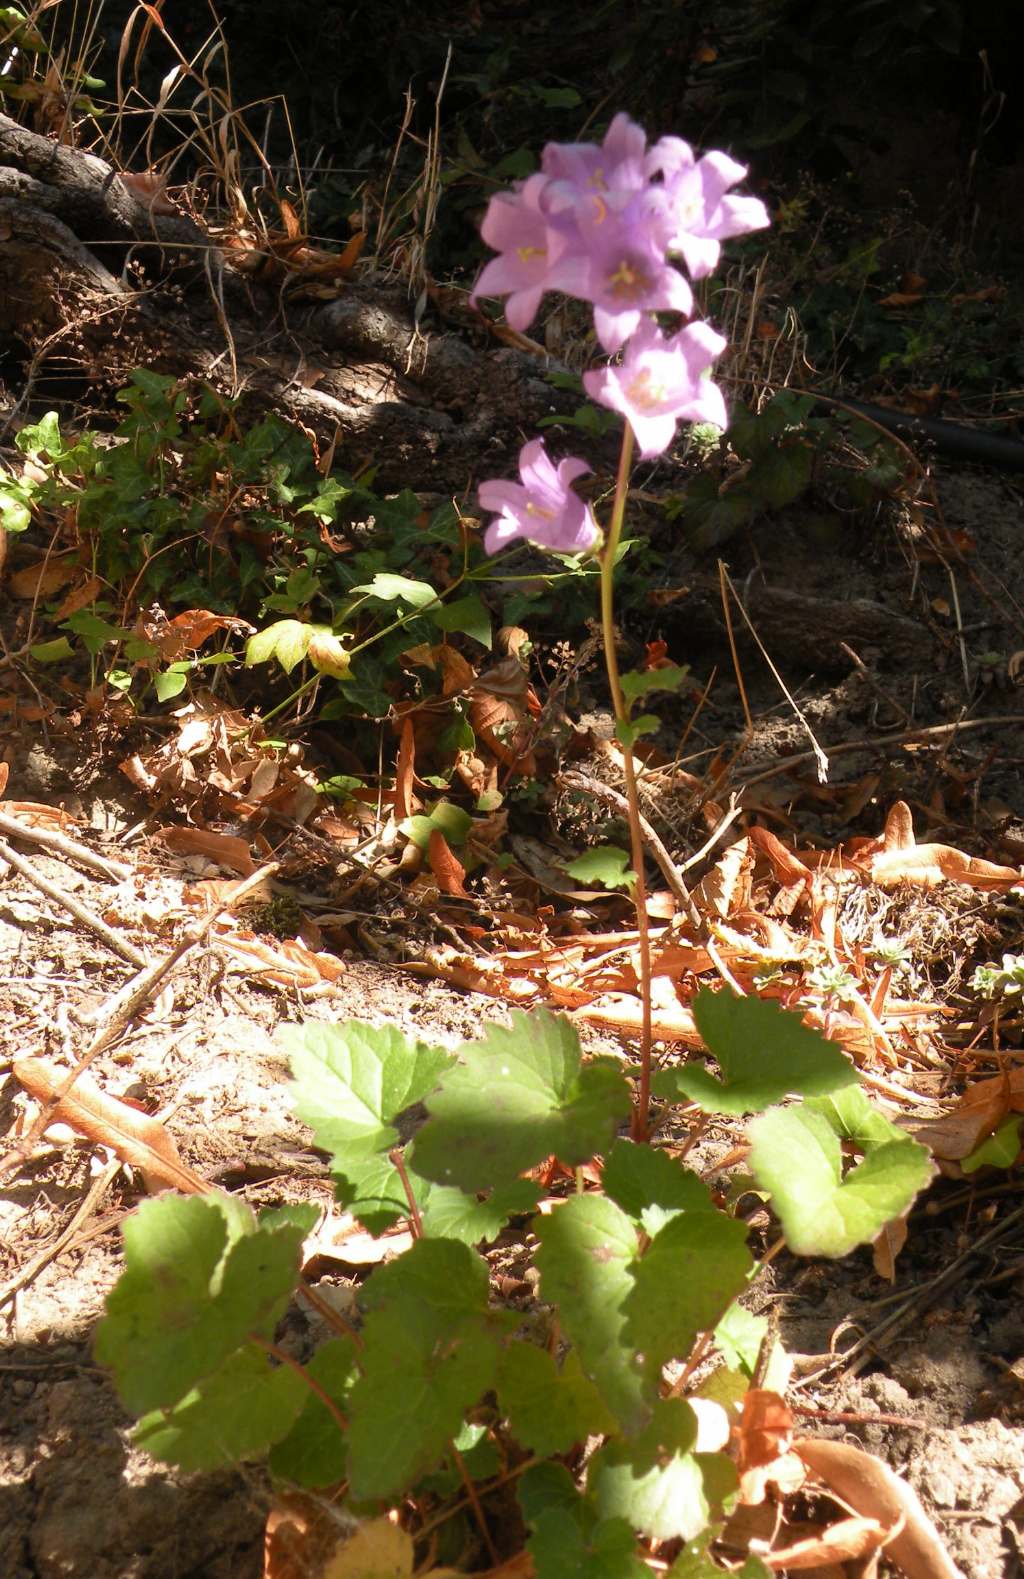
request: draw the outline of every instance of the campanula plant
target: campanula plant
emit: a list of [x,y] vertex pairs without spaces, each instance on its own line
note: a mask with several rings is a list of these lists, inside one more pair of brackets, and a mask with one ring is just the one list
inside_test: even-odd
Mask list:
[[[696,157],[688,142],[665,136],[649,147],[646,134],[627,114],[614,117],[602,144],[548,144],[538,174],[492,198],[481,229],[484,240],[498,253],[476,281],[473,296],[505,296],[508,323],[525,331],[547,291],[558,291],[593,304],[595,336],[611,361],[583,375],[590,398],[626,418],[611,516],[604,534],[571,484],[590,470],[585,461],[570,456],[554,464],[539,438],[526,443],[520,454],[520,483],[486,480],[477,490],[481,509],[495,516],[486,532],[485,547],[491,554],[521,538],[555,553],[594,552],[599,559],[604,650],[618,738],[622,744],[631,836],[634,898],[639,932],[643,1021],[640,1050],[641,1080],[633,1134],[646,1135],[650,1087],[651,1018],[650,963],[641,826],[632,745],[642,728],[632,721],[615,649],[613,588],[634,450],[649,460],[671,448],[679,421],[727,426],[725,401],[709,374],[727,343],[707,321],[692,318],[694,299],[690,281],[704,278],[717,266],[723,241],[768,225],[767,211],[759,199],[730,192],[747,171],[721,150]],[[666,336],[654,317],[667,312],[692,320]]]

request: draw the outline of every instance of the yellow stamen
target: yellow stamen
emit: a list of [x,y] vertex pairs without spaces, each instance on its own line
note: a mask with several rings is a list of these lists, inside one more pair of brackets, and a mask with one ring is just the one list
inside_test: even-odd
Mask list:
[[654,410],[664,404],[668,391],[667,385],[653,382],[650,370],[641,370],[630,383],[627,390],[629,401],[640,410],[649,411]]

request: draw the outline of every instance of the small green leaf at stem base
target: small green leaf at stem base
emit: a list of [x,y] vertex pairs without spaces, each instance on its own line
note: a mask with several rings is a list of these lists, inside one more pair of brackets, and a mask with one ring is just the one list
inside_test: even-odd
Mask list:
[[767,1189],[792,1252],[836,1258],[875,1238],[886,1224],[904,1213],[935,1172],[926,1148],[907,1137],[886,1142],[869,1152],[863,1161],[843,1177],[840,1141],[823,1114],[805,1108],[775,1108],[752,1122],[750,1164],[758,1183]]
[[858,1073],[836,1044],[803,1023],[799,1012],[784,1010],[773,1002],[752,996],[739,997],[727,989],[715,992],[703,988],[694,998],[693,1013],[700,1035],[720,1066],[723,1078],[720,1082],[694,1062],[658,1072],[653,1083],[654,1094],[667,1099],[694,1101],[705,1111],[737,1116],[766,1109],[788,1093],[809,1096],[832,1092],[859,1083]]

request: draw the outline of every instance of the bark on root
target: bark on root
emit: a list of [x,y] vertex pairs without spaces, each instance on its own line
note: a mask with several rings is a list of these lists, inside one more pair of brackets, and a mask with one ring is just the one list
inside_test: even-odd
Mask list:
[[24,421],[29,406],[95,398],[122,385],[135,366],[210,383],[258,410],[272,408],[313,430],[322,446],[334,444],[339,465],[374,464],[380,489],[407,487],[462,495],[474,479],[506,468],[523,435],[562,400],[544,380],[545,360],[519,349],[493,348],[482,331],[477,345],[435,326],[425,335],[417,333],[403,288],[357,278],[340,286],[336,299],[311,306],[294,299],[297,279],[271,290],[243,274],[207,230],[187,217],[156,212],[99,157],[52,142],[0,114],[0,335],[9,368],[22,366],[4,400],[7,415]]

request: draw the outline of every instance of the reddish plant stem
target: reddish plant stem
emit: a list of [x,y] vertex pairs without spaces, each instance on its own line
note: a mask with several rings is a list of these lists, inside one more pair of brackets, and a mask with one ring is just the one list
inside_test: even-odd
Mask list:
[[636,910],[639,939],[640,985],[642,1012],[639,1052],[640,1082],[631,1130],[634,1141],[647,1140],[649,1125],[652,1037],[651,954],[644,866],[645,853],[638,790],[632,747],[628,737],[629,711],[622,688],[616,649],[614,611],[614,573],[622,532],[634,446],[633,428],[625,425],[611,516],[605,545],[600,557],[601,617],[605,661],[614,715],[623,750],[623,763],[634,879],[632,894]]

